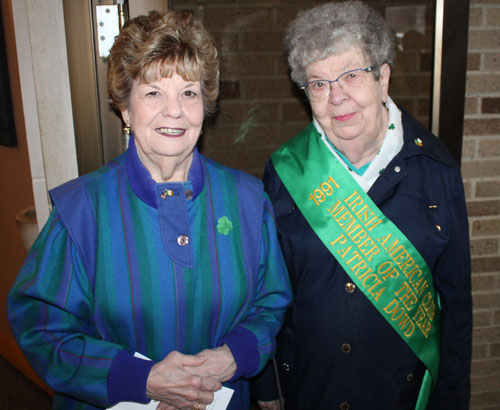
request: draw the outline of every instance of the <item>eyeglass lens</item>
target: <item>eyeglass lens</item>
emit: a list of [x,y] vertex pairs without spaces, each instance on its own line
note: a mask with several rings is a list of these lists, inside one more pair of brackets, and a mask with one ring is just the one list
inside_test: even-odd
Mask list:
[[338,82],[340,88],[347,92],[349,90],[363,87],[369,74],[366,69],[358,69],[354,70],[348,71],[340,75],[337,79],[332,81],[324,80],[316,80],[308,83],[305,89],[310,99],[318,100],[325,98],[330,94],[331,88],[334,86],[333,83]]

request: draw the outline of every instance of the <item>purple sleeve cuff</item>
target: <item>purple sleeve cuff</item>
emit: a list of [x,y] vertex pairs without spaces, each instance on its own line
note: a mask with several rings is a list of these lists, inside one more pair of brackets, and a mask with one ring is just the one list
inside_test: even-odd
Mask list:
[[249,377],[253,375],[258,371],[260,358],[257,348],[257,338],[253,333],[242,327],[236,326],[232,331],[225,336],[219,341],[218,346],[227,345],[231,351],[235,360],[237,367],[236,374],[228,381],[231,382],[243,377]]
[[108,399],[112,405],[124,401],[129,401],[141,403],[147,403],[151,400],[146,397],[146,382],[151,369],[156,362],[137,358],[124,350],[121,350],[113,361],[107,379],[108,395]]

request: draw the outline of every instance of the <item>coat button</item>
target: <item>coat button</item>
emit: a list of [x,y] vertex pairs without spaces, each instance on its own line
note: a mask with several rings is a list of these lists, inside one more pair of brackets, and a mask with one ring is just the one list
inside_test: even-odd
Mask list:
[[440,225],[435,225],[437,231],[440,232],[442,231],[442,229]]
[[342,402],[339,407],[340,407],[341,410],[349,410],[350,406],[348,402]]
[[398,173],[402,170],[401,169],[400,166],[395,166],[394,169],[395,172]]
[[285,370],[286,372],[290,371],[290,365],[287,363],[282,363],[282,367],[284,371]]
[[351,345],[347,343],[343,343],[345,344],[342,344],[341,348],[342,352],[346,353],[350,353],[351,351]]
[[185,194],[187,200],[191,200],[193,197],[193,192],[191,190],[187,190],[186,189]]
[[184,246],[188,245],[189,241],[189,240],[188,236],[184,235],[179,235],[177,239],[177,242],[179,246]]
[[356,285],[350,282],[348,282],[347,284],[346,282],[345,289],[347,293],[353,293],[355,291],[356,287]]
[[413,373],[410,373],[406,375],[406,381],[408,382],[412,381],[413,377],[414,377]]

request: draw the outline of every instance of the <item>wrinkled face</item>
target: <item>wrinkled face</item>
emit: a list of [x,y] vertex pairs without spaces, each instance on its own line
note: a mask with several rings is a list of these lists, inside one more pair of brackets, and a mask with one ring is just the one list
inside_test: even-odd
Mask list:
[[186,81],[175,72],[171,77],[144,84],[134,81],[130,96],[128,108],[122,112],[123,120],[132,127],[139,157],[147,169],[154,175],[164,162],[172,160],[176,163],[181,163],[191,156],[200,134],[204,117],[203,102],[201,90],[201,83],[197,81]]
[[[310,101],[313,114],[324,130],[331,142],[335,145],[337,140],[353,140],[359,138],[365,141],[375,140],[384,127],[382,114],[385,109],[383,105],[387,98],[390,73],[390,68],[388,64],[384,64],[380,69],[380,77],[377,81],[373,73],[368,73],[364,85],[360,88],[346,90],[341,88],[338,82],[332,83],[330,94],[325,99],[318,101]],[[371,66],[370,62],[366,60],[360,49],[353,49],[337,55],[332,55],[325,59],[314,62],[307,67],[307,81],[320,80],[335,80],[343,73],[347,71]]]

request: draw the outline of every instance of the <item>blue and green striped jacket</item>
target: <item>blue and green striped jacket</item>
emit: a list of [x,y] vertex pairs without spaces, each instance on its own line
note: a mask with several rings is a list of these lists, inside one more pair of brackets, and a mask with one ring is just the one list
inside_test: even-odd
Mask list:
[[[54,409],[100,409],[125,401],[148,402],[145,393],[146,379],[153,364],[175,350],[191,355],[227,343],[238,365],[236,376],[225,385],[235,389],[229,409],[249,409],[249,392],[247,378],[259,372],[275,350],[275,336],[281,326],[284,312],[291,300],[289,279],[279,246],[270,202],[257,179],[242,172],[227,168],[206,158],[196,150],[186,183],[155,183],[139,159],[132,139],[128,150],[115,160],[95,172],[67,183],[51,192],[54,207],[49,219],[32,248],[9,295],[8,306],[9,319],[16,339],[36,371],[54,391]],[[150,362],[133,357],[136,351],[154,360]]]

